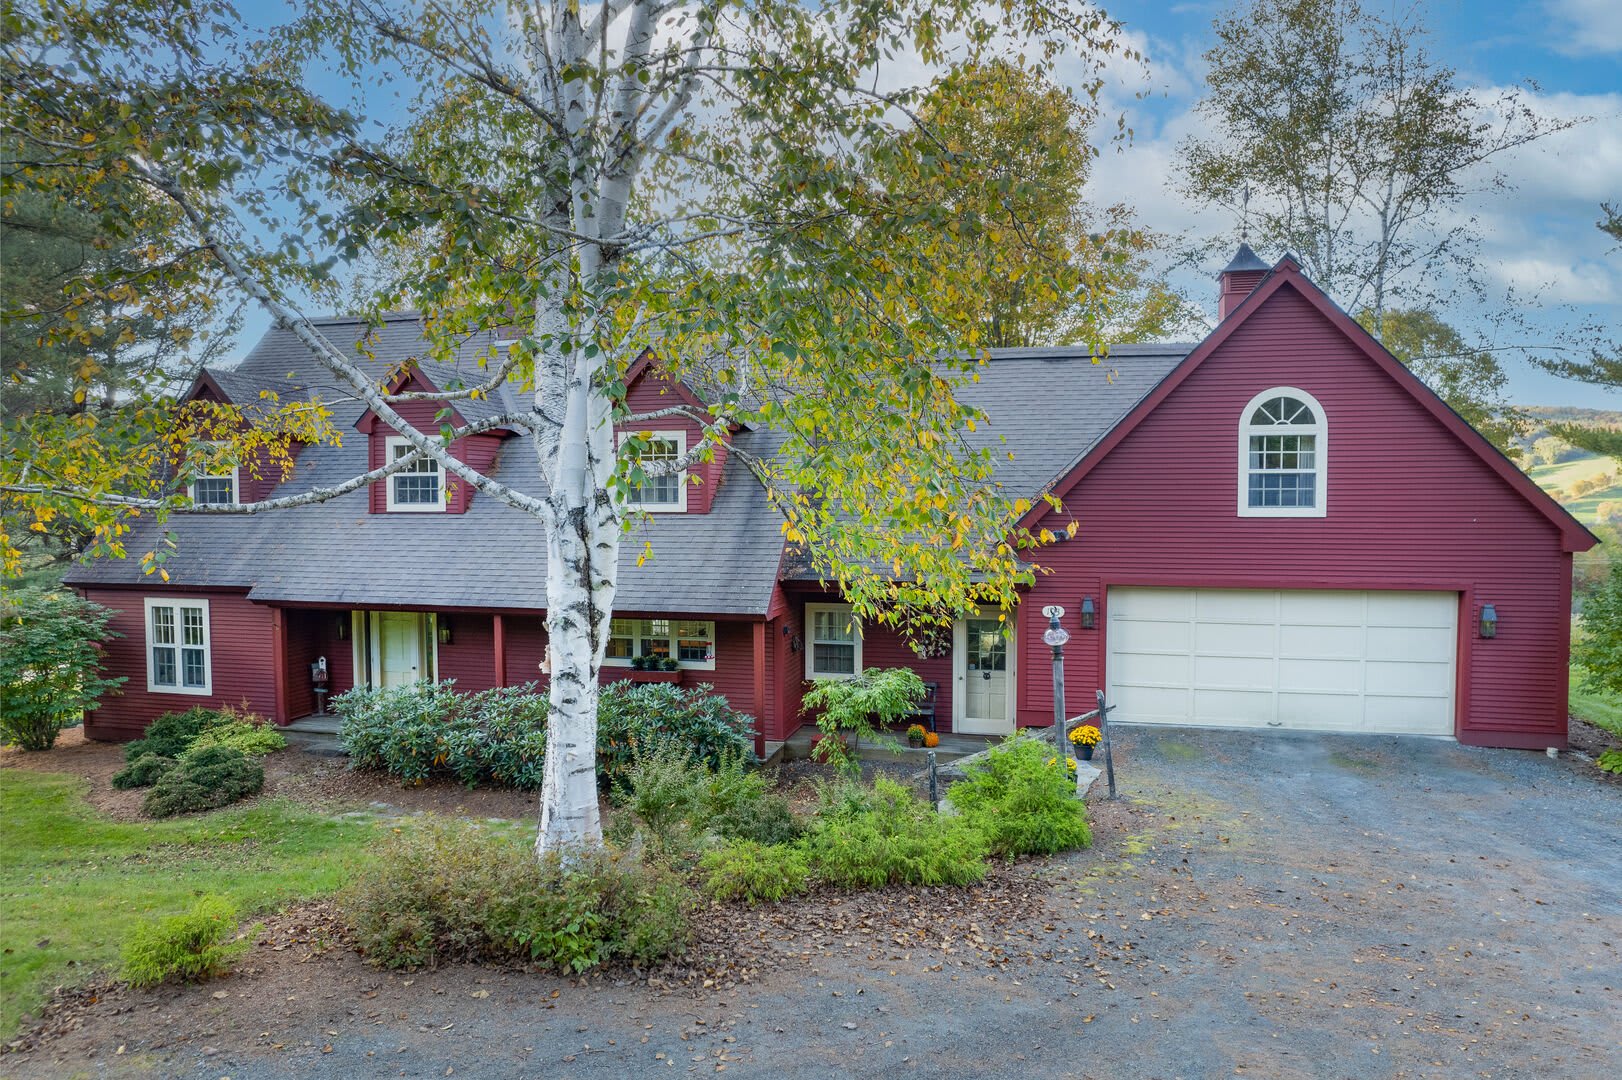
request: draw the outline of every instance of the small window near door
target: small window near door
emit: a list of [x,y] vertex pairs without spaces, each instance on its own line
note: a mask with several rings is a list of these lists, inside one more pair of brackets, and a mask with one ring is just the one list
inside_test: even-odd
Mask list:
[[1238,512],[1244,517],[1325,517],[1327,497],[1327,425],[1321,405],[1306,392],[1285,386],[1264,391],[1247,404],[1240,423]]
[[[444,512],[447,508],[443,493],[442,477],[439,462],[423,456],[401,471],[390,476],[387,482],[387,510],[391,512]],[[386,442],[386,460],[392,462],[411,454],[415,449],[402,437],[389,437]]]
[[211,649],[209,625],[209,602],[205,600],[171,600],[164,598],[147,598],[145,602],[147,651],[148,688],[149,692],[201,695],[211,695]]
[[861,635],[849,605],[807,604],[806,618],[809,635],[809,652],[807,678],[852,678],[861,671],[862,657]]

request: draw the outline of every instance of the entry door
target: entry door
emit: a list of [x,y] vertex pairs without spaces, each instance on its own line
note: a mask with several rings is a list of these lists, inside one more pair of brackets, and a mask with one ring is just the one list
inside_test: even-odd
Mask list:
[[1012,734],[1014,730],[1013,692],[1015,675],[1011,641],[1012,623],[1000,623],[997,619],[972,618],[957,622],[955,629],[954,670],[957,693],[953,695],[954,730],[965,733],[993,735]]
[[424,665],[424,642],[431,629],[425,615],[415,612],[376,612],[374,616],[374,658],[377,684],[383,687],[408,685],[423,679],[432,679],[432,674]]

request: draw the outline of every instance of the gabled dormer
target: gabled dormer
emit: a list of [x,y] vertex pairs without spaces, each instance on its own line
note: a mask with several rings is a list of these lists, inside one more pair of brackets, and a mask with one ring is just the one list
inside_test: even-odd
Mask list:
[[[436,460],[422,459],[406,470],[394,474],[370,487],[370,513],[465,513],[471,505],[474,489],[446,472]],[[354,425],[368,440],[368,472],[410,452],[409,442],[368,408]],[[498,457],[503,438],[511,432],[501,429],[455,439],[449,446],[452,456],[483,473],[489,473]],[[406,401],[393,404],[396,412],[413,427],[426,434],[436,434],[442,425],[438,417],[446,403],[435,401]],[[403,365],[390,374],[383,387],[387,393],[436,392],[440,389],[414,367]],[[449,422],[458,428],[469,422],[452,404]]]
[[[622,442],[630,433],[640,433],[651,442],[642,455],[644,461],[681,458],[702,441],[704,427],[716,419],[707,406],[687,384],[658,370],[650,353],[644,353],[626,372],[626,403],[630,414],[648,414],[680,407],[689,415],[673,415],[646,422],[616,425],[616,438]],[[678,476],[653,478],[631,497],[631,507],[651,513],[707,514],[710,510],[724,477],[730,442],[724,440],[713,446],[711,460],[697,462]],[[734,424],[729,430],[729,436],[737,430]]]
[[[274,462],[264,450],[257,451],[250,459],[229,464],[217,464],[202,470],[189,470],[182,464],[187,493],[195,503],[215,505],[249,503],[269,498],[276,487],[291,474],[291,463],[296,460],[304,445],[301,441],[293,440],[288,447],[290,461],[287,468]],[[259,403],[259,394],[250,381],[229,370],[213,370],[205,368],[198,374],[184,400],[231,405],[250,413]]]

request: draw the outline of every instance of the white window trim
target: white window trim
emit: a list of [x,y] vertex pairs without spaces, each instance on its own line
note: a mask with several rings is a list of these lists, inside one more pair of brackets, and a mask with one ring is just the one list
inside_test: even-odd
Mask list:
[[[1237,448],[1237,511],[1239,517],[1288,518],[1321,518],[1327,516],[1328,490],[1328,427],[1327,414],[1316,398],[1297,387],[1281,386],[1270,388],[1254,396],[1245,406],[1239,417]],[[1315,505],[1310,507],[1254,507],[1249,505],[1249,441],[1252,434],[1310,434],[1314,435],[1315,479]],[[1264,401],[1277,397],[1293,397],[1313,410],[1316,424],[1309,426],[1271,427],[1253,427],[1250,422],[1251,415]]]
[[[712,620],[690,619],[660,616],[657,621],[667,621],[672,625],[668,638],[671,656],[676,656],[678,651],[676,626],[680,622],[701,622],[709,627],[710,653],[708,660],[701,661],[677,660],[681,670],[715,671],[718,646],[716,623]],[[601,664],[606,667],[633,668],[632,659],[605,656]],[[655,619],[619,616],[619,620],[637,623],[649,622]],[[633,642],[644,635],[638,633],[633,636]]]
[[[804,622],[806,657],[806,678],[815,680],[828,679],[854,679],[863,672],[863,636],[860,622],[855,619],[851,605],[832,603],[807,603],[805,607]],[[853,673],[821,672],[816,669],[816,641],[814,637],[815,615],[818,611],[849,615],[853,630]]]
[[[632,497],[632,488],[628,485],[621,489],[625,508],[647,513],[687,513],[688,504],[689,472],[684,468],[676,475],[678,480],[677,491],[677,500],[675,504],[655,503],[643,504]],[[660,430],[656,431],[621,432],[617,438],[620,446],[632,435],[638,435],[650,440],[667,440],[676,442],[676,455],[678,460],[685,457],[687,450],[687,432],[680,430]]]
[[[222,479],[228,476],[231,481],[231,500],[224,504],[201,504],[205,505],[239,505],[241,501],[240,474],[240,466],[233,465],[229,473],[210,473],[193,476],[188,484],[188,495],[195,505],[197,501],[196,488],[197,481],[207,479]],[[216,441],[205,444],[215,447],[227,444]]]
[[[200,696],[212,696],[212,639],[209,600],[201,598],[177,597],[145,597],[144,601],[145,643],[145,664],[147,676],[147,689],[149,693]],[[153,638],[153,609],[162,607],[173,608],[175,613],[175,659],[176,685],[156,684],[153,651],[155,644]],[[183,665],[181,650],[187,646],[183,645],[183,620],[181,609],[187,607],[200,609],[202,613],[204,668],[204,684],[200,687],[188,687],[181,684]]]
[[[434,462],[440,481],[440,497],[434,504],[399,504],[395,498],[395,479],[404,473],[393,474],[385,478],[386,510],[392,513],[445,513],[449,507],[447,472],[438,461],[425,455],[424,459]],[[388,464],[395,460],[394,449],[398,446],[412,446],[404,436],[390,436],[385,439],[384,452],[384,465]]]

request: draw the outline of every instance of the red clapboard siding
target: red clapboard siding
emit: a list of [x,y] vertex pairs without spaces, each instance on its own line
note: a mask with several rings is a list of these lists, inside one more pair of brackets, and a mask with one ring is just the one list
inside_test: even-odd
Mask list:
[[[1056,531],[1073,517],[1081,523],[1077,539],[1045,549],[1037,560],[1057,572],[1041,576],[1024,603],[1027,612],[1053,602],[1065,606],[1072,639],[1066,655],[1070,711],[1081,713],[1103,681],[1106,589],[1112,584],[1254,588],[1433,589],[1461,594],[1457,735],[1464,742],[1511,746],[1564,746],[1566,725],[1566,665],[1570,562],[1556,527],[1291,287],[1269,297],[1066,495],[1063,512],[1047,514],[1042,523]],[[1298,386],[1321,402],[1327,418],[1327,517],[1293,519],[1241,518],[1236,515],[1239,413],[1255,394],[1276,386]],[[1027,724],[1050,724],[1052,700],[1042,620],[1026,618],[1022,630],[1020,721]],[[1501,624],[1496,640],[1482,641],[1473,633],[1480,603],[1495,603]],[[1090,594],[1098,605],[1098,630],[1079,630],[1079,603]]]
[[[275,706],[274,678],[270,657],[271,613],[269,608],[250,603],[241,593],[158,587],[147,589],[86,589],[85,598],[115,611],[108,628],[121,635],[104,643],[109,674],[128,676],[119,694],[109,695],[86,717],[85,734],[94,740],[123,741],[138,737],[149,723],[159,715],[198,706],[246,705],[250,710],[270,718]],[[148,596],[168,598],[201,598],[209,600],[212,695],[149,693],[146,688],[145,622],[144,599]]]
[[539,668],[546,658],[546,637],[544,616],[537,614],[509,614],[504,615],[506,653],[507,685],[517,686],[532,682],[542,682],[545,678]]
[[494,661],[494,635],[493,618],[489,615],[457,612],[453,614],[440,613],[437,617],[442,623],[448,623],[452,632],[452,642],[437,644],[437,677],[441,680],[454,679],[458,691],[475,692],[492,688],[495,684]]
[[251,460],[238,468],[238,500],[245,503],[260,501],[269,498],[277,486],[291,474],[304,444],[295,440],[288,447],[292,463],[286,468],[271,461],[269,454],[263,451],[256,452]]

